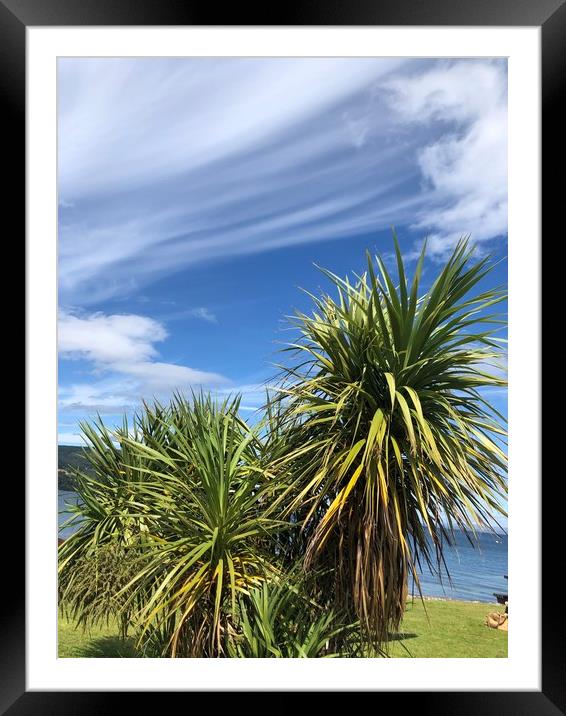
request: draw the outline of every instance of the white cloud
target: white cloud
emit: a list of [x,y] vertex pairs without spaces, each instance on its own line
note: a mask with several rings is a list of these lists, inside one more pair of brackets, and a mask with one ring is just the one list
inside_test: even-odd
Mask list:
[[300,243],[351,236],[410,219],[413,202],[397,191],[406,178],[407,162],[402,161],[403,148],[386,142],[387,112],[379,111],[372,91],[377,83],[408,61],[400,59],[293,58],[224,60],[106,59],[66,59],[59,61],[59,188],[63,201],[75,203],[75,208],[63,216],[60,226],[60,288],[66,302],[85,306],[123,293],[133,273],[140,285],[191,265],[219,257],[258,252]]
[[188,168],[195,169],[269,140],[290,126],[300,126],[315,115],[330,110],[338,100],[368,86],[379,76],[402,64],[402,59],[359,59],[353,62],[339,58],[221,59],[60,59],[59,129],[61,162],[59,176],[61,194],[66,202],[85,195],[161,178]]
[[247,405],[249,409],[255,409],[265,404],[266,395],[266,391],[272,388],[268,383],[251,383],[247,384],[241,384],[227,388],[223,388],[217,391],[218,396],[236,395],[237,394],[241,395],[243,400]]
[[146,361],[158,354],[152,343],[164,340],[168,334],[161,324],[150,318],[137,315],[105,315],[99,312],[84,317],[62,311],[59,317],[58,345],[61,358],[83,358],[97,363],[108,364],[131,361]]
[[85,360],[93,364],[95,373],[104,377],[96,382],[74,384],[60,389],[59,406],[64,409],[87,409],[113,413],[129,409],[142,399],[166,398],[175,390],[183,391],[194,385],[221,386],[228,381],[221,375],[184,366],[155,360],[159,355],[153,343],[163,341],[168,335],[162,324],[148,317],[136,315],[107,315],[100,313],[85,315],[76,315],[69,312],[61,312],[59,320],[59,353],[63,359]]
[[197,370],[180,365],[162,362],[146,362],[129,364],[115,364],[115,368],[120,372],[138,378],[147,388],[156,392],[185,388],[191,385],[216,384],[228,382],[224,377],[214,373]]
[[304,243],[373,233],[393,225],[411,225],[428,236],[431,253],[440,257],[461,234],[470,233],[479,243],[506,232],[506,73],[503,61],[461,60],[451,62],[375,58],[122,59],[63,59],[59,63],[59,185],[61,201],[75,207],[62,213],[59,231],[59,276],[61,296],[66,303],[85,306],[131,292],[170,273],[221,257],[256,253]]
[[417,213],[416,227],[429,233],[429,251],[441,258],[462,235],[470,234],[475,242],[482,242],[505,234],[507,230],[507,79],[504,64],[480,61],[445,64],[409,77],[397,78],[385,84],[390,105],[404,125],[438,122],[446,123],[446,133],[418,150],[417,158],[426,190],[431,191],[429,206]]
[[370,117],[366,114],[362,116],[354,117],[351,111],[344,111],[343,118],[351,141],[354,146],[359,149],[366,144],[371,128],[371,124]]
[[247,412],[259,412],[265,407],[268,394],[272,399],[279,394],[277,386],[268,381],[260,383],[252,383],[240,384],[226,388],[220,388],[214,391],[215,396],[221,399],[231,396],[240,395],[241,399],[240,410]]
[[58,432],[58,445],[68,445],[85,446],[85,441],[79,433],[69,432]]
[[204,307],[197,307],[199,308],[189,309],[188,315],[211,323],[217,323],[217,318],[208,308]]

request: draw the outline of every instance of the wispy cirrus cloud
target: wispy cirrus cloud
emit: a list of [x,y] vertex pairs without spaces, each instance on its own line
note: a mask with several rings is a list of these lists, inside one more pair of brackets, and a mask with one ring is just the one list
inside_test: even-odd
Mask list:
[[405,223],[430,234],[431,250],[440,256],[456,237],[470,231],[479,242],[506,231],[506,71],[504,62],[477,61],[440,62],[393,59],[264,59],[65,59],[59,61],[60,292],[67,303],[93,303],[128,291],[134,273],[138,286],[197,263],[238,254],[249,254],[330,238],[346,238]]
[[[469,232],[480,245],[506,233],[506,61],[472,60],[447,61],[375,58],[272,58],[206,59],[60,58],[58,68],[59,305],[80,307],[61,314],[61,367],[60,404],[65,411],[119,413],[135,407],[141,397],[169,397],[173,389],[203,384],[219,395],[242,391],[243,410],[252,410],[264,403],[264,386],[250,383],[264,372],[251,355],[263,355],[264,346],[258,342],[239,365],[219,337],[221,325],[228,328],[241,319],[243,301],[258,305],[258,296],[244,284],[231,298],[198,295],[198,272],[187,270],[206,263],[213,264],[220,282],[233,267],[226,258],[252,255],[329,239],[346,241],[396,225],[405,236],[408,229],[429,237],[429,254],[440,259],[457,238]],[[245,384],[233,387],[221,374],[176,363],[174,355],[186,354],[185,341],[200,340],[198,364],[208,362],[203,336],[210,342],[215,367]],[[158,282],[185,271],[188,290],[179,290],[180,281]],[[168,336],[166,325],[179,327],[176,336]],[[118,314],[116,301],[130,311]]]
[[62,144],[59,177],[60,196],[63,201],[72,202],[82,198],[166,179],[172,175],[180,176],[188,168],[194,171],[231,157],[236,161],[281,138],[291,128],[301,129],[322,115],[331,112],[340,101],[371,85],[378,78],[403,64],[399,59],[360,59],[352,61],[338,58],[280,59],[251,58],[207,59],[124,58],[82,59],[61,58],[59,62],[59,137]]
[[196,60],[61,59],[59,63],[59,97],[60,290],[65,303],[93,303],[122,293],[134,274],[139,285],[194,264],[236,254],[261,252],[284,246],[360,234],[410,216],[415,203],[423,201],[398,192],[412,170],[400,157],[404,149],[387,142],[386,119],[373,92],[379,81],[406,63],[399,59],[284,59]]
[[188,317],[193,317],[211,323],[217,323],[218,321],[217,316],[206,307],[196,307],[198,308],[188,309],[187,314]]

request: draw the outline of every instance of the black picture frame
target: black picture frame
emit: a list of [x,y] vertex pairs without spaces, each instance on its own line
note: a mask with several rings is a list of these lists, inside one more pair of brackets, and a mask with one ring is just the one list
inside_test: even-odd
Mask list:
[[[5,205],[21,227],[25,220],[25,88],[26,26],[131,25],[303,25],[468,26],[541,26],[542,45],[543,179],[549,187],[560,183],[565,149],[563,133],[566,122],[560,103],[562,86],[566,81],[566,0],[398,0],[391,2],[372,0],[308,0],[261,6],[236,4],[222,8],[210,3],[169,0],[0,0],[0,92],[5,141],[4,154],[13,152],[13,159],[3,166],[10,179],[5,185]],[[565,617],[560,613],[557,564],[552,545],[563,542],[560,516],[551,516],[551,505],[563,505],[563,479],[553,481],[543,498],[542,685],[541,692],[403,692],[401,707],[439,714],[525,715],[566,713]],[[158,706],[154,693],[92,692],[26,692],[25,673],[25,545],[22,522],[5,533],[4,576],[11,584],[2,591],[9,598],[1,613],[0,666],[2,713],[18,716],[26,714],[102,714],[118,708],[136,708],[131,699],[141,695],[146,711]],[[543,201],[544,226],[557,225],[563,202]],[[25,504],[24,481],[11,477],[9,504]],[[399,693],[384,692],[379,695],[380,708],[388,707],[382,700],[399,702]],[[531,391],[541,380],[540,376],[529,376]],[[160,705],[165,694],[159,692]]]

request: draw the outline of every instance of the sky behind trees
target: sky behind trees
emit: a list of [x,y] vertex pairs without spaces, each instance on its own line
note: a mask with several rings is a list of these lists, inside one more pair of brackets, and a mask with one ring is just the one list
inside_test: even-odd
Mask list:
[[[59,319],[59,443],[79,444],[78,422],[99,412],[109,425],[117,423],[144,398],[167,399],[173,389],[207,388],[221,395],[242,391],[244,409],[251,418],[264,397],[263,384],[274,375],[280,345],[290,338],[284,318],[296,309],[308,310],[309,300],[299,287],[315,292],[330,288],[315,263],[341,275],[363,271],[365,250],[391,255],[391,226],[395,225],[405,257],[414,259],[426,235],[429,249],[423,285],[431,282],[444,257],[461,235],[470,234],[480,255],[488,251],[501,260],[488,282],[507,283],[507,69],[505,60],[325,59],[121,59],[60,59],[58,66]],[[506,414],[506,391],[498,390],[489,395],[495,407]]]

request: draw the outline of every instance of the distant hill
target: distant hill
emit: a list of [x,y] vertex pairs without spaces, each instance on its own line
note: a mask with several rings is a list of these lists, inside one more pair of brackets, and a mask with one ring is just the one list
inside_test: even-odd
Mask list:
[[85,448],[78,446],[72,446],[58,445],[58,487],[62,490],[75,490],[75,484],[73,475],[74,469],[79,468],[88,471],[90,466],[88,461],[85,456]]

